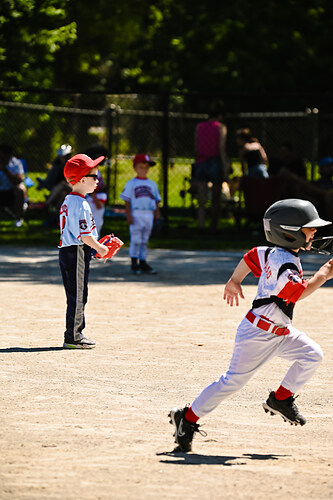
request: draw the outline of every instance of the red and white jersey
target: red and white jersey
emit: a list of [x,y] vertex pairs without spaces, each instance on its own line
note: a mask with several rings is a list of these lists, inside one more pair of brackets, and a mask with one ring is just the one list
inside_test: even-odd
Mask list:
[[95,222],[88,202],[82,194],[71,192],[66,197],[61,207],[59,217],[61,236],[59,247],[65,247],[73,245],[82,245],[83,243],[81,237],[84,236],[92,236],[98,238]]
[[280,325],[286,325],[291,323],[294,308],[295,304],[309,283],[303,279],[303,271],[299,257],[293,252],[287,250],[280,247],[259,246],[252,249],[244,255],[244,259],[254,275],[259,278],[257,294],[252,304],[252,308],[257,315],[264,317],[274,323]]

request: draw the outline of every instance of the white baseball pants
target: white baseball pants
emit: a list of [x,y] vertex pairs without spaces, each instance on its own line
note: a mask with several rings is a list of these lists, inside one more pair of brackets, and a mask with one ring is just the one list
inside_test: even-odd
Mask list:
[[302,332],[287,324],[290,333],[285,336],[278,336],[255,327],[245,317],[237,329],[233,354],[228,371],[217,380],[205,388],[190,406],[197,417],[202,417],[212,411],[225,399],[242,388],[261,366],[272,358],[277,356],[287,360],[293,362],[281,383],[283,387],[294,393],[298,392],[305,383],[311,378],[323,359],[323,353],[319,345]]
[[133,220],[133,224],[129,226],[130,232],[130,237],[129,254],[131,258],[139,258],[139,260],[146,260],[147,252],[147,247],[150,235],[152,231],[154,219],[154,212],[149,210],[135,210],[132,214]]

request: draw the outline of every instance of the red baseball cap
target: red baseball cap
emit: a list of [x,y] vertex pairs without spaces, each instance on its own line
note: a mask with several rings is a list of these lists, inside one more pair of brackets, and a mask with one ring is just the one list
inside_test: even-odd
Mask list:
[[135,156],[133,160],[133,166],[134,166],[139,163],[147,163],[151,166],[157,165],[156,164],[156,162],[152,161],[150,157],[146,154],[139,154]]
[[77,154],[67,161],[64,168],[64,176],[68,182],[72,185],[77,183],[95,167],[105,159],[105,156],[101,156],[94,160],[88,156],[84,154]]

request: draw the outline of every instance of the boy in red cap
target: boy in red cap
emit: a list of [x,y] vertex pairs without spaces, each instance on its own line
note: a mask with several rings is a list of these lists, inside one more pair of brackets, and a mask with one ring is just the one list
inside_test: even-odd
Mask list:
[[82,332],[85,326],[85,320],[84,311],[87,300],[88,290],[88,276],[92,249],[96,250],[102,257],[107,254],[108,248],[97,241],[97,232],[89,204],[85,198],[88,193],[92,193],[97,188],[98,178],[98,165],[104,160],[104,155],[94,160],[83,154],[78,154],[68,160],[64,168],[64,175],[67,181],[72,187],[72,192],[67,195],[60,209],[60,221],[61,237],[59,247],[59,262],[67,299],[66,326],[64,337],[64,348],[72,349],[95,348],[95,342],[86,338]]
[[149,238],[153,227],[154,217],[158,220],[160,216],[159,205],[161,198],[158,188],[155,182],[148,178],[149,168],[157,164],[146,154],[139,154],[134,157],[133,163],[133,167],[137,174],[134,178],[127,182],[120,196],[121,199],[125,201],[125,206],[126,218],[129,225],[130,233],[130,240],[129,253],[131,260],[131,270],[133,274],[139,274],[143,273],[152,274],[156,274],[155,270],[146,262],[147,249]]

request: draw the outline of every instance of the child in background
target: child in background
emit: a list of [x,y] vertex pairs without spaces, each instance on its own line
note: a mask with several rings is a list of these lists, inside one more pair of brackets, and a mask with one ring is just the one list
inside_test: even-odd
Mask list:
[[129,253],[131,260],[131,270],[133,274],[139,274],[143,273],[152,274],[156,274],[156,271],[146,262],[148,241],[152,231],[154,218],[160,219],[159,204],[161,200],[159,191],[155,182],[148,178],[149,168],[156,164],[147,154],[137,154],[133,161],[133,167],[137,175],[134,178],[127,182],[120,196],[121,199],[125,201],[125,208],[126,218],[129,225],[130,235],[130,240]]
[[105,157],[100,157],[95,160],[84,154],[78,154],[68,160],[64,168],[64,175],[67,181],[72,187],[72,192],[67,195],[60,209],[60,220],[61,238],[59,246],[59,262],[67,299],[66,324],[66,330],[64,336],[64,348],[72,349],[95,348],[95,342],[86,338],[82,332],[85,326],[85,318],[84,311],[88,294],[88,278],[92,249],[96,250],[102,257],[108,253],[108,248],[98,242],[95,224],[89,204],[85,198],[88,193],[92,193],[97,188],[98,170],[97,166]]

